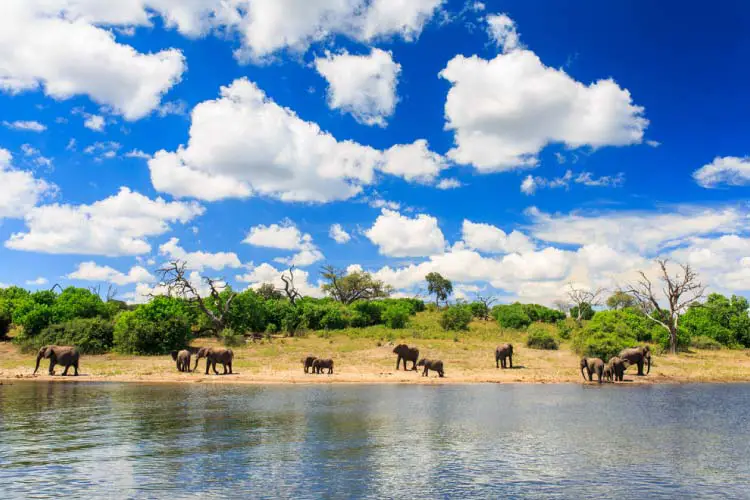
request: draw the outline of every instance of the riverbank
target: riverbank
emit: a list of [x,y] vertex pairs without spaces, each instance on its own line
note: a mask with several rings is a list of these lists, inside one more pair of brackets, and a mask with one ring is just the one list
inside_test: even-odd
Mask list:
[[[344,335],[320,337],[311,337],[276,339],[271,342],[251,343],[235,348],[234,375],[205,375],[205,360],[201,361],[196,373],[179,373],[170,356],[130,356],[111,354],[81,357],[80,377],[47,376],[48,361],[43,360],[37,375],[33,375],[35,355],[21,353],[11,342],[0,343],[0,381],[26,380],[35,381],[85,381],[194,383],[277,384],[318,384],[323,383],[376,384],[381,383],[396,384],[539,383],[583,383],[578,365],[579,357],[564,344],[556,352],[526,348],[520,338],[509,339],[515,346],[514,369],[495,369],[494,350],[499,340],[478,336],[465,336],[457,341],[452,339],[410,339],[405,342],[419,347],[423,357],[444,360],[446,374],[442,379],[432,372],[427,379],[420,372],[395,370],[396,357],[391,343]],[[750,382],[750,350],[726,350],[712,351],[695,350],[676,356],[656,356],[648,377],[636,377],[636,367],[630,367],[626,373],[626,382],[639,384],[709,382]],[[304,374],[300,360],[306,354],[335,359],[334,375]],[[193,346],[218,345],[214,339],[197,339]]]

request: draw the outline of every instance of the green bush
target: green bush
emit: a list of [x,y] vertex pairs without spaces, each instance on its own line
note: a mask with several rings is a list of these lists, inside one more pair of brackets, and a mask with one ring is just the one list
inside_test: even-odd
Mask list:
[[691,345],[693,348],[705,350],[718,350],[722,348],[722,344],[710,337],[706,336],[697,336],[691,338]]
[[265,333],[269,336],[278,333],[279,329],[279,327],[274,323],[268,323],[266,326]]
[[493,306],[492,313],[500,326],[504,328],[519,329],[523,329],[530,325],[532,321],[526,313],[522,305],[518,303],[506,305]]
[[101,354],[109,351],[113,348],[114,328],[112,321],[101,318],[81,318],[62,323],[51,325],[42,331],[34,340],[34,347],[40,347],[44,345],[75,345],[82,354]]
[[559,341],[545,328],[541,325],[535,324],[528,327],[528,335],[526,345],[531,348],[549,350],[557,350],[559,347]]
[[426,312],[427,311],[433,313],[437,312],[440,310],[438,306],[436,304],[432,303],[429,303],[425,305]]
[[573,349],[580,355],[588,357],[597,357],[605,360],[617,355],[621,350],[639,343],[621,311],[600,311],[585,327],[574,332],[573,337]]
[[229,347],[236,347],[244,345],[246,343],[243,335],[238,333],[231,328],[225,328],[221,335],[221,339],[224,346]]
[[445,309],[441,315],[439,322],[441,327],[445,330],[456,331],[467,330],[472,319],[472,313],[470,308],[465,305],[453,305]]
[[557,321],[555,325],[556,325],[558,336],[562,339],[566,340],[570,339],[573,333],[576,328],[576,322],[571,318],[567,318],[562,320]]
[[228,326],[237,333],[254,332],[260,332],[264,331],[267,323],[265,301],[253,290],[247,290],[236,295],[231,304],[227,321]]
[[385,309],[382,316],[385,324],[388,328],[397,329],[405,328],[409,320],[411,308],[406,304],[388,304]]
[[380,324],[384,321],[382,317],[384,309],[386,306],[383,301],[363,301],[354,302],[349,307],[352,312],[351,326],[359,328]]
[[339,330],[348,327],[349,323],[349,312],[342,306],[336,305],[332,305],[327,307],[324,314],[319,323],[321,328],[327,330]]
[[[590,304],[584,302],[581,306],[582,313],[581,314],[581,320],[591,320],[595,316],[595,312]],[[575,306],[571,308],[570,314],[572,318],[577,319],[579,307]]]
[[[677,351],[686,351],[691,344],[691,333],[686,329],[679,326],[677,333]],[[663,352],[668,351],[670,346],[670,333],[663,327],[655,331],[654,340],[660,347]]]
[[553,324],[560,320],[566,319],[566,315],[560,311],[548,308],[538,304],[523,304],[522,307],[523,310],[532,322],[541,322]]
[[191,333],[190,316],[187,305],[184,301],[170,297],[156,297],[150,302],[140,306],[133,311],[127,311],[120,314],[115,321],[114,338],[114,347],[116,351],[127,354],[166,354],[173,350],[179,350],[188,345],[191,339]]
[[480,319],[484,319],[488,317],[490,313],[489,309],[485,303],[481,302],[473,302],[468,305],[470,309],[474,318]]

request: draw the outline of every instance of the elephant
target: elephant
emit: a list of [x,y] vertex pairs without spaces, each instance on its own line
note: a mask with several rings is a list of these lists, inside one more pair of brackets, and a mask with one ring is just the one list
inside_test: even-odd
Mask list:
[[311,369],[313,365],[314,362],[317,358],[314,356],[309,355],[301,359],[301,361],[303,365],[304,373],[314,373]]
[[332,359],[323,359],[317,358],[312,362],[312,367],[313,373],[321,374],[323,369],[328,369],[328,374],[333,374],[334,362]]
[[605,370],[609,370],[611,374],[610,379],[614,378],[614,381],[624,381],[624,373],[628,365],[628,363],[619,357],[615,356],[610,358],[605,367]]
[[402,360],[405,372],[407,369],[407,361],[411,361],[413,365],[412,371],[417,371],[417,363],[419,356],[419,350],[416,348],[411,348],[404,344],[399,344],[393,349],[393,353],[398,355],[397,361],[397,365],[396,369],[397,371]]
[[509,367],[513,368],[512,358],[513,354],[513,348],[512,344],[507,343],[497,346],[495,353],[496,363],[496,368],[502,366],[503,369],[508,368],[507,364],[506,359],[510,361]]
[[78,371],[80,354],[77,348],[70,346],[63,346],[49,345],[41,348],[38,352],[35,369],[33,373],[36,374],[42,358],[46,358],[50,360],[49,369],[48,371],[49,375],[54,375],[54,366],[57,364],[66,367],[61,375],[66,376],[69,369],[72,365],[75,371],[73,376],[78,376]]
[[443,361],[439,360],[431,360],[424,358],[417,363],[417,366],[423,366],[424,370],[422,376],[428,376],[429,370],[436,371],[441,378],[444,377]]
[[194,371],[196,370],[200,359],[206,357],[206,369],[205,374],[209,375],[209,367],[212,367],[215,374],[219,374],[215,367],[217,363],[223,364],[224,374],[232,374],[233,351],[231,349],[208,347],[202,347],[197,351],[196,360]]
[[637,365],[638,369],[637,376],[644,376],[643,370],[644,362],[647,361],[648,365],[648,370],[646,374],[650,373],[651,361],[651,354],[649,346],[642,346],[623,350],[617,356],[630,365]]
[[174,361],[176,361],[176,366],[179,372],[190,372],[191,358],[191,354],[189,350],[181,350],[179,351],[171,351],[171,356]]
[[604,366],[602,378],[608,382],[613,382],[613,367],[609,362]]
[[588,381],[593,381],[593,374],[596,373],[598,378],[598,382],[601,383],[604,369],[604,363],[601,359],[597,358],[582,358],[580,362],[580,367],[582,376],[586,381],[586,375],[584,375],[584,369],[586,369],[588,374]]

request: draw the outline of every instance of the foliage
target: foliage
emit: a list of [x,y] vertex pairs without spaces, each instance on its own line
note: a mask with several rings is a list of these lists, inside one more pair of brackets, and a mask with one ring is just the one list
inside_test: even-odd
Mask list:
[[461,304],[448,307],[442,313],[439,322],[441,327],[445,330],[455,331],[468,330],[468,327],[472,319],[472,314],[471,309],[466,305]]
[[691,336],[704,336],[712,338],[724,346],[733,347],[750,347],[750,317],[748,313],[749,303],[744,297],[732,296],[731,299],[719,294],[709,294],[705,303],[691,305],[686,312],[680,319],[680,327],[686,329]]
[[102,318],[78,318],[64,323],[54,324],[44,329],[37,337],[33,338],[34,347],[38,348],[44,345],[75,345],[82,354],[101,354],[109,351],[113,348],[114,330],[113,321]]
[[487,318],[489,315],[489,309],[485,303],[479,301],[470,303],[468,307],[469,307],[471,311],[474,318],[481,319]]
[[624,311],[602,311],[595,316],[585,327],[575,332],[573,336],[573,348],[578,354],[588,357],[597,357],[606,361],[611,357],[617,355],[623,349],[638,344],[637,340],[626,320]]
[[185,347],[191,339],[190,316],[187,305],[184,301],[170,297],[154,297],[151,302],[140,306],[134,310],[121,313],[115,321],[114,338],[114,348],[119,352],[127,354],[166,354],[173,350],[178,350]]
[[[679,326],[676,333],[676,351],[678,352],[687,350],[691,344],[691,336],[690,331]],[[670,333],[666,328],[661,328],[655,331],[654,340],[659,346],[663,352],[669,352],[671,349]]]
[[528,329],[528,335],[526,344],[529,348],[548,350],[555,350],[559,349],[559,342],[550,331],[540,324],[533,324]]
[[352,313],[352,318],[351,325],[355,327],[366,327],[382,323],[383,318],[382,317],[385,307],[385,303],[382,301],[371,301],[361,300],[354,303],[350,306]]
[[[585,302],[580,305],[581,313],[581,320],[590,320],[595,316],[595,312],[590,304]],[[573,306],[570,311],[571,317],[577,318],[579,314],[579,306]]]
[[492,314],[502,328],[520,329],[525,328],[531,324],[531,320],[525,310],[522,304],[516,303],[508,305],[500,305],[493,307]]
[[[249,289],[236,295],[232,301],[226,319],[226,323],[233,331],[241,334],[247,332],[261,332],[265,330],[266,321],[266,312],[265,301],[254,291]],[[220,295],[232,293],[230,290],[223,290]]]
[[224,329],[221,335],[222,344],[227,347],[236,347],[241,346],[245,344],[245,340],[244,336],[236,331],[230,327]]
[[692,336],[690,346],[697,349],[708,350],[718,350],[722,348],[722,344],[710,337],[703,335],[699,336],[693,337]]
[[428,273],[425,278],[428,284],[428,294],[436,296],[436,305],[439,305],[439,301],[447,302],[448,297],[453,293],[453,288],[452,283],[437,272]]
[[382,315],[384,323],[388,328],[397,329],[405,328],[409,320],[412,309],[408,303],[403,302],[401,303],[393,303],[386,305]]
[[617,310],[634,307],[637,305],[635,298],[631,295],[621,290],[618,290],[612,295],[607,299],[606,304],[609,309]]
[[348,308],[342,307],[331,306],[326,308],[325,314],[323,316],[320,321],[320,327],[326,330],[340,330],[345,328],[349,325],[350,319],[350,314]]
[[548,308],[538,304],[522,304],[523,310],[532,322],[556,323],[557,321],[565,319],[566,315],[560,311]]
[[558,335],[561,339],[567,340],[570,339],[577,326],[576,322],[571,318],[565,318],[565,319],[557,321],[556,324]]
[[281,299],[285,296],[281,291],[276,289],[272,283],[264,283],[255,291],[259,296],[266,300],[276,300]]
[[321,286],[323,291],[333,299],[346,305],[348,305],[358,300],[370,300],[388,297],[393,292],[393,288],[382,281],[373,278],[371,274],[364,271],[355,271],[347,274],[346,271],[337,269],[332,266],[325,266],[321,273],[322,278],[329,281]]
[[86,289],[72,287],[68,287],[59,294],[48,290],[38,291],[27,295],[16,293],[17,298],[13,301],[12,314],[13,323],[22,326],[26,337],[32,337],[37,335],[48,326],[54,323],[61,323],[75,319],[100,317],[111,318],[114,313],[113,308],[106,305],[99,296]]

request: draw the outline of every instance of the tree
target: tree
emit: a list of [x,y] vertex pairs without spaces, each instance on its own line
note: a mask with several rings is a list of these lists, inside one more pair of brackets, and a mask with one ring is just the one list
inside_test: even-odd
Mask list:
[[282,273],[280,278],[284,283],[284,292],[292,305],[295,306],[298,299],[302,299],[303,297],[296,287],[294,283],[294,266],[292,266],[284,273]]
[[431,296],[433,293],[436,297],[436,304],[438,307],[441,300],[447,303],[447,299],[453,292],[453,288],[452,283],[437,272],[428,273],[425,278],[428,284],[428,292]]
[[617,290],[607,299],[606,304],[609,309],[616,310],[620,310],[628,307],[632,307],[636,305],[636,301],[631,295],[626,292],[621,290]]
[[567,295],[570,302],[575,306],[571,310],[571,314],[576,320],[580,324],[587,309],[591,309],[595,306],[599,305],[601,295],[604,291],[604,289],[600,288],[592,290],[577,287],[570,283],[569,282]]
[[158,270],[161,277],[159,286],[166,289],[170,296],[174,294],[197,306],[209,321],[215,334],[219,336],[228,325],[229,314],[231,305],[236,295],[222,280],[203,276],[202,281],[207,285],[209,290],[208,297],[202,297],[196,285],[191,282],[191,276],[187,275],[186,261],[175,260],[170,262],[167,266]]
[[554,306],[561,312],[567,316],[571,309],[571,307],[570,303],[566,301],[561,299],[558,299],[553,302]]
[[283,298],[283,295],[281,291],[275,288],[275,286],[271,283],[262,283],[260,287],[255,291],[259,296],[266,300],[277,300]]
[[634,284],[629,285],[627,290],[642,307],[645,314],[653,321],[665,328],[669,333],[669,349],[672,354],[677,354],[678,330],[678,324],[680,316],[690,305],[697,301],[704,295],[706,287],[699,282],[697,274],[689,264],[677,264],[681,270],[672,275],[668,272],[668,259],[658,259],[660,279],[663,284],[662,294],[667,303],[665,308],[659,302],[659,297],[650,280],[643,271],[639,271],[640,279]]
[[490,320],[490,312],[493,303],[494,303],[498,300],[492,296],[485,296],[477,294],[475,298],[475,302],[471,306],[474,316],[484,320]]
[[355,271],[347,274],[345,270],[338,269],[329,265],[323,267],[321,271],[321,276],[329,282],[322,285],[323,291],[334,299],[346,305],[349,305],[358,300],[369,300],[389,297],[393,290],[391,286],[387,285],[383,282],[372,277],[371,274],[363,271]]

